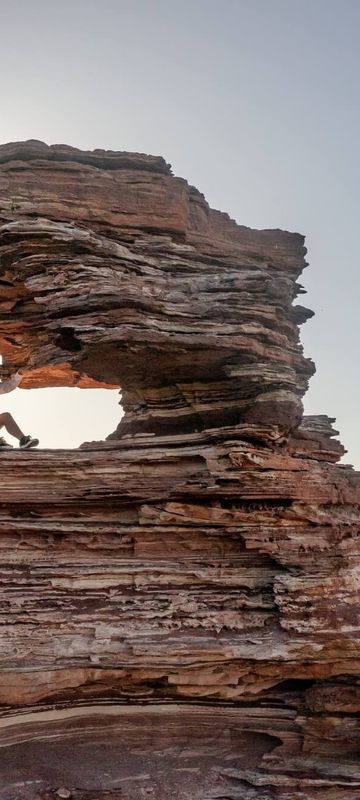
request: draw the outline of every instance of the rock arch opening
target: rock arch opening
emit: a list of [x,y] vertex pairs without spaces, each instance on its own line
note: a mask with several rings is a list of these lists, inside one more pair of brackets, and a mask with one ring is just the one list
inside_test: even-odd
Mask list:
[[[22,429],[39,439],[41,449],[76,449],[86,442],[103,442],[116,427],[123,413],[119,398],[119,390],[99,388],[85,389],[65,387],[24,390],[20,387],[10,394],[0,397],[0,409],[10,411]],[[7,435],[2,428],[1,433],[10,444],[16,444],[15,440]]]
[[[55,369],[49,368],[45,371],[25,372],[19,386],[12,391],[0,395],[0,413],[10,412],[17,424],[24,431],[39,439],[41,449],[75,449],[87,442],[102,442],[111,434],[119,423],[123,414],[120,387],[97,382],[85,376],[80,377],[58,364]],[[0,434],[9,444],[16,446],[16,440],[2,427]]]

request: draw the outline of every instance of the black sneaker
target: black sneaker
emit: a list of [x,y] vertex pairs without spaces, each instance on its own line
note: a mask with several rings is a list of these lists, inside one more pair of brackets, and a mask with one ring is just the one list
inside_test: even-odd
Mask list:
[[38,445],[39,445],[39,440],[31,437],[32,436],[24,436],[19,440],[19,445],[20,449],[26,449],[34,447]]
[[3,437],[0,437],[0,450],[4,450],[13,449],[12,445],[7,442],[6,441]]

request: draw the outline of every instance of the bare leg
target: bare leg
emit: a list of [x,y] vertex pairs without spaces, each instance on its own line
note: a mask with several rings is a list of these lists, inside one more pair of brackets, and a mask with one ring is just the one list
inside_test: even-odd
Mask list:
[[10,413],[7,412],[0,414],[0,427],[5,427],[8,433],[17,439],[20,440],[24,435],[20,428],[19,428],[17,424]]

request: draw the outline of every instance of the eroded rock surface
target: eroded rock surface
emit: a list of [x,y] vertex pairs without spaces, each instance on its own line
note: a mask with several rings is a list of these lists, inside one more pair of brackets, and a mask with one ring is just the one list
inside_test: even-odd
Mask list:
[[120,386],[126,415],[105,443],[88,443],[77,451],[1,452],[0,573],[0,800],[23,800],[107,800],[153,798],[257,800],[356,800],[360,793],[358,712],[360,705],[358,617],[360,475],[337,462],[344,452],[327,416],[302,418],[301,399],[314,368],[299,344],[298,326],[311,313],[295,303],[305,252],[302,236],[278,231],[250,231],[209,207],[201,194],[173,174],[164,159],[136,154],[78,150],[29,141],[0,147],[0,334],[5,373],[26,367],[25,386]]

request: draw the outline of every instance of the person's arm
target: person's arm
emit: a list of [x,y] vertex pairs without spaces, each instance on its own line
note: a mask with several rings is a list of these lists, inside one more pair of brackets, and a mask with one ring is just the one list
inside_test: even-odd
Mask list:
[[22,379],[22,375],[17,372],[9,378],[1,382],[0,383],[0,394],[8,393],[12,391],[18,387]]

